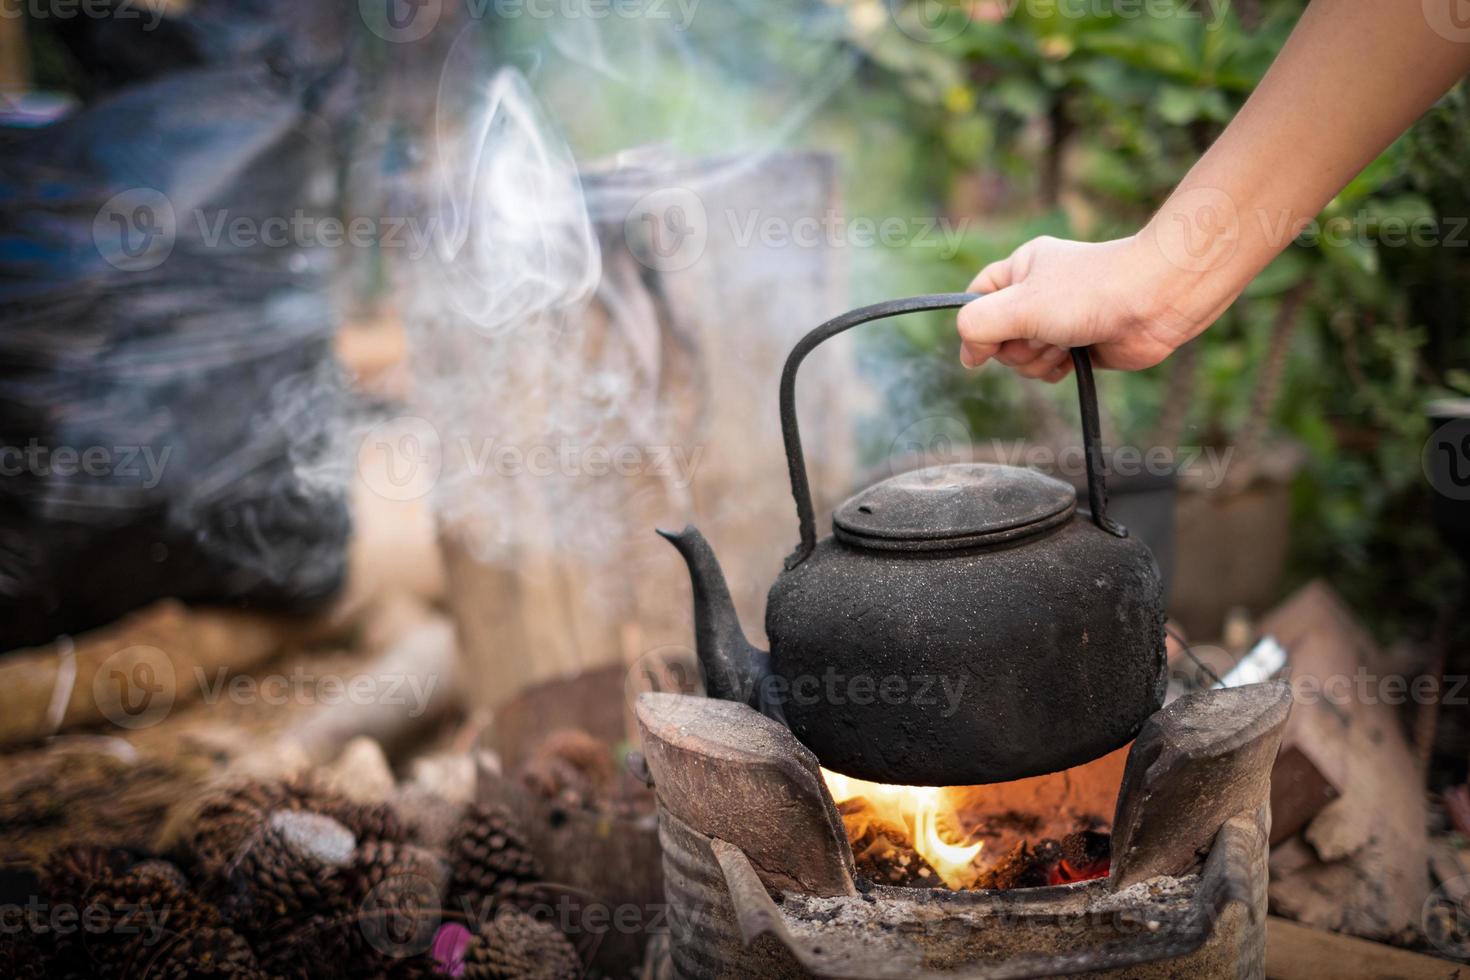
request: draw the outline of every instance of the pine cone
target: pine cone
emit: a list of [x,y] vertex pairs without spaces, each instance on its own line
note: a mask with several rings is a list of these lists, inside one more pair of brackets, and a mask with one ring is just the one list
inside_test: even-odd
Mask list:
[[401,844],[380,840],[370,840],[360,844],[353,856],[352,867],[353,882],[352,893],[354,900],[361,902],[368,898],[386,882],[397,877],[410,876],[425,882],[429,890],[442,894],[446,884],[447,872],[442,861],[431,852],[411,844]]
[[256,833],[268,813],[282,803],[279,784],[256,781],[248,781],[213,793],[202,800],[192,818],[184,845],[202,876],[214,878],[226,875],[232,863],[244,844]]
[[332,976],[344,970],[355,976],[381,965],[377,945],[390,948],[391,939],[378,938],[400,913],[410,915],[409,924],[421,917],[425,906],[437,916],[441,906],[445,871],[433,855],[416,847],[369,839],[347,855],[335,854],[331,863],[315,859],[317,894],[308,896],[305,880],[268,871],[289,866],[292,857],[278,855],[290,838],[281,832],[326,822],[347,833],[339,824],[319,814],[300,811],[278,811],[273,817],[275,837],[251,866],[252,889],[271,898],[265,913],[251,917],[251,937],[255,940],[264,968],[273,976]]
[[558,800],[572,806],[588,806],[609,797],[617,772],[609,746],[603,741],[580,729],[558,729],[543,739],[521,770],[521,782],[533,792],[547,799]]
[[481,919],[504,903],[524,908],[534,903],[538,896],[536,885],[542,878],[541,869],[513,816],[504,806],[476,804],[467,809],[451,839],[450,856],[452,871],[450,894],[457,910],[467,902],[470,918]]
[[358,967],[359,954],[354,940],[358,926],[355,917],[349,914],[317,914],[306,920],[279,920],[252,937],[260,964],[267,975],[278,980],[323,980],[335,977],[345,977],[362,971]]
[[58,972],[103,978],[125,976],[138,970],[169,936],[218,924],[219,911],[190,892],[181,871],[166,861],[146,860],[121,871],[126,856],[120,852],[102,848],[72,849],[53,856],[47,867],[54,901],[74,903],[87,922],[86,928],[57,936]]
[[418,958],[428,950],[432,935],[444,912],[449,870],[437,856],[421,847],[371,840],[359,848],[354,865],[352,894],[356,904],[353,928],[347,937],[353,948],[357,965],[379,972],[403,968],[401,960]]
[[195,817],[186,845],[207,874],[220,874],[266,815],[276,811],[311,811],[336,819],[360,840],[377,839],[407,842],[409,831],[393,807],[385,803],[358,803],[327,789],[318,782],[307,777],[288,781],[246,781],[213,794],[202,803]]
[[48,855],[40,874],[42,887],[51,902],[80,905],[94,888],[111,881],[114,876],[124,870],[128,864],[126,853],[118,849],[95,845],[75,845],[60,849]]
[[15,980],[40,980],[55,975],[54,961],[55,953],[48,941],[49,935],[23,930],[0,936],[0,975]]
[[576,951],[563,935],[551,925],[539,922],[517,909],[506,907],[489,923],[484,926],[465,950],[463,980],[578,980],[582,973],[582,965]]
[[343,798],[328,807],[318,810],[337,819],[351,830],[360,841],[375,840],[403,844],[408,843],[411,836],[410,829],[393,806],[387,803],[359,803]]
[[152,935],[159,928],[173,934],[218,925],[220,917],[217,909],[190,892],[182,873],[167,861],[146,860],[98,885],[87,898],[86,904],[93,909],[98,922],[105,922],[110,930],[126,937],[143,936],[145,942],[157,938]]
[[372,973],[367,975],[374,980],[442,980],[444,974],[439,972],[430,958],[425,954],[414,955],[391,960]]
[[232,980],[265,980],[267,975],[262,971],[249,944],[241,935],[226,927],[207,927],[188,931],[159,955],[146,962],[143,975],[160,980],[190,980],[203,977],[217,977]]
[[335,820],[312,811],[276,810],[257,826],[256,833],[244,842],[232,863],[232,878],[241,885],[244,898],[238,919],[248,934],[270,931],[271,925],[280,919],[300,923],[316,915],[346,916],[352,907],[347,895],[347,871],[356,843],[352,833]]
[[408,828],[392,805],[384,802],[366,803],[353,800],[323,784],[320,780],[306,775],[277,785],[275,791],[279,797],[272,809],[285,808],[311,810],[329,816],[343,824],[361,840],[375,839],[406,843],[411,835]]

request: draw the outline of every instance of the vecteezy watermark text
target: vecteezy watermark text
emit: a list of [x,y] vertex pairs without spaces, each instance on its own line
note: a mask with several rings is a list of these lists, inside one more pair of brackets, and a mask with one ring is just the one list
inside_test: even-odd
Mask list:
[[203,668],[194,668],[194,679],[204,703],[213,705],[225,700],[239,705],[262,704],[275,707],[291,704],[335,706],[344,704],[356,706],[380,705],[406,707],[408,718],[418,718],[426,712],[439,679],[437,674],[422,675],[411,673],[341,675],[329,673],[314,673],[299,665],[289,672],[260,676],[230,672],[228,668],[218,668],[211,678]]
[[[1147,475],[1162,477],[1177,475],[1199,476],[1204,488],[1215,489],[1224,483],[1234,452],[1234,447],[1192,446],[1165,447],[1105,446],[1098,449],[1108,475],[1122,477]],[[1088,472],[1084,448],[1078,444],[1057,449],[1021,440],[1006,441],[993,438],[990,442],[994,458],[1009,465],[1030,467],[1070,477],[1085,477]]]
[[411,217],[379,216],[360,216],[344,219],[335,216],[314,214],[299,208],[290,214],[261,217],[232,214],[227,208],[212,212],[196,209],[189,214],[199,241],[208,247],[265,248],[305,247],[406,249],[408,259],[417,260],[426,256],[435,242],[438,221],[432,217],[422,221]]
[[[519,19],[569,21],[640,20],[669,22],[677,30],[686,30],[691,24],[701,0],[464,0],[459,10],[471,20],[513,21]],[[427,37],[439,25],[446,0],[359,0],[359,10],[364,23],[373,34],[391,43],[411,43]],[[457,16],[454,21],[457,27],[461,22]]]
[[968,217],[956,220],[940,215],[849,216],[833,208],[817,214],[793,214],[756,209],[728,208],[711,212],[701,196],[687,187],[671,186],[650,191],[633,203],[624,219],[624,237],[633,255],[645,266],[667,273],[689,268],[701,258],[712,235],[739,248],[785,249],[900,248],[929,250],[942,260],[957,254],[970,224]]
[[1033,20],[1117,20],[1121,21],[1187,19],[1205,21],[1205,30],[1214,31],[1222,26],[1229,4],[1206,2],[1202,0],[882,0],[892,22],[903,34],[919,42],[935,44],[953,40],[977,23],[995,23],[1013,19],[1021,15]]
[[[898,674],[847,673],[829,665],[822,674],[801,674],[793,675],[767,674],[754,681],[756,699],[764,708],[777,709],[786,706],[810,707],[818,705],[867,707],[877,705],[894,707],[904,705],[939,709],[939,717],[949,718],[957,711],[969,681],[969,676],[930,673]],[[726,678],[726,686],[734,690],[750,686],[750,682],[737,678]],[[749,702],[748,691],[740,691],[742,697]]]
[[657,477],[678,490],[691,486],[704,455],[704,446],[584,443],[574,440],[528,444],[491,438],[474,439],[464,436],[444,443],[436,426],[419,416],[401,416],[378,423],[365,434],[358,450],[358,467],[364,483],[378,495],[395,500],[418,499],[434,489],[443,473],[447,457],[456,470],[475,478],[492,475],[505,479],[577,479]]
[[439,219],[388,215],[362,215],[346,218],[302,208],[275,214],[242,214],[226,208],[178,210],[168,196],[153,188],[139,187],[120,192],[103,204],[94,217],[92,232],[96,250],[108,264],[123,271],[138,272],[152,270],[167,260],[181,240],[206,249],[276,249],[295,248],[400,250],[414,262],[424,258],[443,241]]
[[14,902],[0,904],[0,939],[25,934],[36,936],[65,936],[81,933],[97,935],[106,934],[137,936],[143,945],[155,945],[166,936],[164,921],[170,909],[166,907],[155,907],[145,903],[114,902],[77,905],[66,903],[49,903],[41,900],[40,896],[32,895],[24,903]]
[[117,651],[103,661],[92,679],[93,698],[103,716],[115,725],[132,730],[149,727],[165,720],[181,697],[194,700],[185,693],[190,684],[197,699],[210,706],[226,701],[237,705],[372,706],[402,707],[409,718],[419,718],[428,711],[440,678],[434,673],[397,672],[344,674],[313,671],[300,664],[289,671],[264,674],[231,673],[226,667],[211,672],[195,664],[187,673],[175,668],[174,659],[160,647],[136,645]]
[[85,446],[47,445],[32,437],[24,446],[0,444],[0,477],[33,476],[43,478],[68,478],[79,476],[97,478],[112,477],[133,481],[147,489],[155,488],[161,481],[173,447],[144,445]]
[[38,21],[70,21],[78,18],[96,20],[143,20],[142,31],[153,31],[160,23],[170,0],[0,0],[0,20],[26,18]]
[[956,255],[969,224],[969,219],[952,220],[944,216],[848,216],[837,210],[828,210],[819,215],[791,217],[750,210],[727,209],[723,214],[732,240],[739,248],[757,244],[765,247],[834,248],[915,248],[933,250],[940,259],[947,259]]

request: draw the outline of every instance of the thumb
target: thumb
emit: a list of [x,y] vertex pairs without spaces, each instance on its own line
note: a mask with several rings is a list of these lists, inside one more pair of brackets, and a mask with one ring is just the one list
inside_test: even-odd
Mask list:
[[961,360],[969,368],[979,367],[997,353],[1005,341],[1029,338],[1030,312],[1030,300],[1024,289],[1012,286],[979,297],[962,307],[957,318],[958,332],[962,342]]

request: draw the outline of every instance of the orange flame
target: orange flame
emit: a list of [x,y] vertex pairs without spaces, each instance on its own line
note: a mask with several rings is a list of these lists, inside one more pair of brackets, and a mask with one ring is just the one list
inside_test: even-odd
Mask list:
[[969,886],[977,876],[973,864],[984,843],[958,844],[945,841],[937,830],[940,814],[953,817],[954,810],[942,788],[871,783],[824,769],[822,773],[828,789],[835,803],[859,797],[865,798],[882,816],[908,826],[916,850],[950,888],[961,889]]

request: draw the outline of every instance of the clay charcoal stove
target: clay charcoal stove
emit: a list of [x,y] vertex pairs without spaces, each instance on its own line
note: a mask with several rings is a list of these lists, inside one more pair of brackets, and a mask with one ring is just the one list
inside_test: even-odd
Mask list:
[[741,703],[671,694],[644,694],[636,706],[648,769],[656,793],[667,899],[674,919],[659,974],[680,980],[731,975],[783,978],[1012,978],[1087,974],[1124,969],[1129,977],[1263,977],[1269,775],[1291,700],[1287,685],[1272,683],[1188,694],[1151,715],[1133,745],[1059,774],[975,787],[881,786],[826,772],[786,728]]

